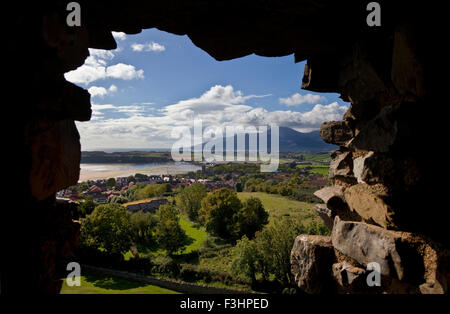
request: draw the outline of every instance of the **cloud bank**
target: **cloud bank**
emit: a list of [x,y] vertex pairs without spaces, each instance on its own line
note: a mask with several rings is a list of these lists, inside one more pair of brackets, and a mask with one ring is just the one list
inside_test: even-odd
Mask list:
[[[133,148],[169,148],[176,139],[170,137],[172,130],[177,127],[192,126],[193,118],[202,119],[204,127],[235,125],[256,126],[272,124],[289,127],[301,131],[317,130],[322,122],[332,120],[340,120],[348,107],[334,102],[327,105],[316,104],[311,111],[301,112],[289,110],[270,111],[264,108],[245,104],[250,99],[265,97],[269,95],[245,95],[240,91],[234,89],[231,85],[225,86],[215,85],[198,97],[182,100],[174,104],[169,105],[155,111],[151,103],[138,105],[119,106],[107,104],[103,105],[93,105],[93,118],[91,122],[77,123],[78,128],[81,135],[83,149],[91,149],[119,147]],[[115,118],[105,118],[104,112],[109,112],[119,116]]]
[[286,98],[280,98],[279,100],[280,104],[284,104],[287,106],[297,106],[303,104],[316,104],[320,102],[326,101],[326,98],[322,96],[308,93],[309,94],[302,95],[298,93],[296,93],[291,96]]

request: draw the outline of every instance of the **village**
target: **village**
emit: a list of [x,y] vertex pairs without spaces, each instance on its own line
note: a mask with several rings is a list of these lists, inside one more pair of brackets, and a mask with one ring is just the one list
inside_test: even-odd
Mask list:
[[[209,179],[201,179],[175,176],[173,175],[154,175],[136,174],[135,176],[121,177],[114,178],[115,182],[114,186],[108,185],[108,179],[88,180],[82,185],[80,184],[76,186],[61,190],[56,195],[57,199],[63,199],[76,202],[89,197],[93,199],[97,203],[107,203],[109,198],[113,196],[119,196],[126,191],[132,186],[138,183],[142,185],[163,184],[169,184],[173,190],[178,188],[182,185],[185,186],[189,186],[196,183],[201,183],[210,191],[225,187],[233,189],[238,180],[237,179],[238,175],[234,174],[231,179],[225,179],[217,181]],[[80,192],[76,188],[82,186],[86,187],[86,189]]]
[[[119,198],[125,194],[133,185],[143,186],[163,184],[170,187],[169,190],[174,191],[182,187],[187,187],[191,185],[200,183],[205,186],[206,191],[213,191],[222,188],[227,188],[239,191],[243,190],[245,182],[247,182],[249,177],[253,177],[252,172],[247,165],[242,168],[243,165],[236,164],[230,165],[224,164],[220,165],[210,164],[205,164],[200,171],[183,174],[172,175],[168,174],[154,175],[148,175],[140,173],[131,176],[92,180],[81,182],[76,185],[60,191],[56,194],[57,199],[69,201],[77,203],[86,199],[90,199],[99,204],[114,202],[113,198]],[[320,173],[315,173],[311,171],[310,164],[300,161],[289,164],[285,164],[276,172],[264,175],[264,181],[280,183],[281,182],[287,182],[293,178],[296,178],[305,182],[311,187],[317,189],[325,186],[328,182],[327,176]],[[159,198],[133,204],[126,204],[126,208],[133,212],[141,211],[154,213],[158,209],[160,205],[167,203],[167,198]]]

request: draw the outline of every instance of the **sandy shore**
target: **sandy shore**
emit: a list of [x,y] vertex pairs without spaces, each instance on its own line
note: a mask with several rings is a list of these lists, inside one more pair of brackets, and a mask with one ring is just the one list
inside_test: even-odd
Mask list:
[[187,163],[168,163],[166,164],[153,164],[145,165],[123,164],[81,164],[81,166],[79,182],[90,180],[94,180],[111,178],[124,177],[140,173],[148,175],[154,175],[169,174],[171,175],[187,173],[187,172],[201,170],[201,167]]

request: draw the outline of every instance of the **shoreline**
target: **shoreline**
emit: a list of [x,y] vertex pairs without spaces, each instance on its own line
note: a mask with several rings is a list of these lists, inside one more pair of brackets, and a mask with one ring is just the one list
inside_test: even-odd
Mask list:
[[193,171],[201,170],[200,166],[195,165],[188,163],[183,163],[173,162],[175,163],[155,164],[156,163],[148,164],[106,164],[84,163],[80,164],[80,174],[78,182],[81,182],[91,180],[96,180],[121,177],[125,177],[139,173],[149,175],[169,175],[184,174]]

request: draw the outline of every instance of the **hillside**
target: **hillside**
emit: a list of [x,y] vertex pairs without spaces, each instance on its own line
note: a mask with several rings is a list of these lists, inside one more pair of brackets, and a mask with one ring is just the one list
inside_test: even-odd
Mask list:
[[[307,133],[303,133],[287,127],[279,127],[279,153],[308,153],[329,152],[338,148],[337,146],[325,143],[320,136],[319,131],[314,131]],[[270,149],[271,143],[271,131],[269,128],[268,133],[268,139],[267,141]],[[248,151],[249,143],[248,145],[249,137],[246,133],[246,139],[245,150]],[[236,152],[237,142],[237,134],[234,137],[234,147]],[[228,138],[224,138],[223,143],[225,149]],[[259,138],[256,145],[259,149]],[[203,146],[206,144],[206,141]]]
[[168,162],[172,160],[170,152],[150,152],[140,151],[118,152],[107,153],[102,151],[83,151],[81,155],[81,163],[127,163],[140,164]]
[[286,152],[309,153],[324,152],[328,152],[337,148],[337,146],[325,143],[320,136],[319,131],[314,131],[307,133],[303,133],[299,132],[287,127],[280,127],[279,130],[280,141],[279,139],[280,152],[284,153]]

